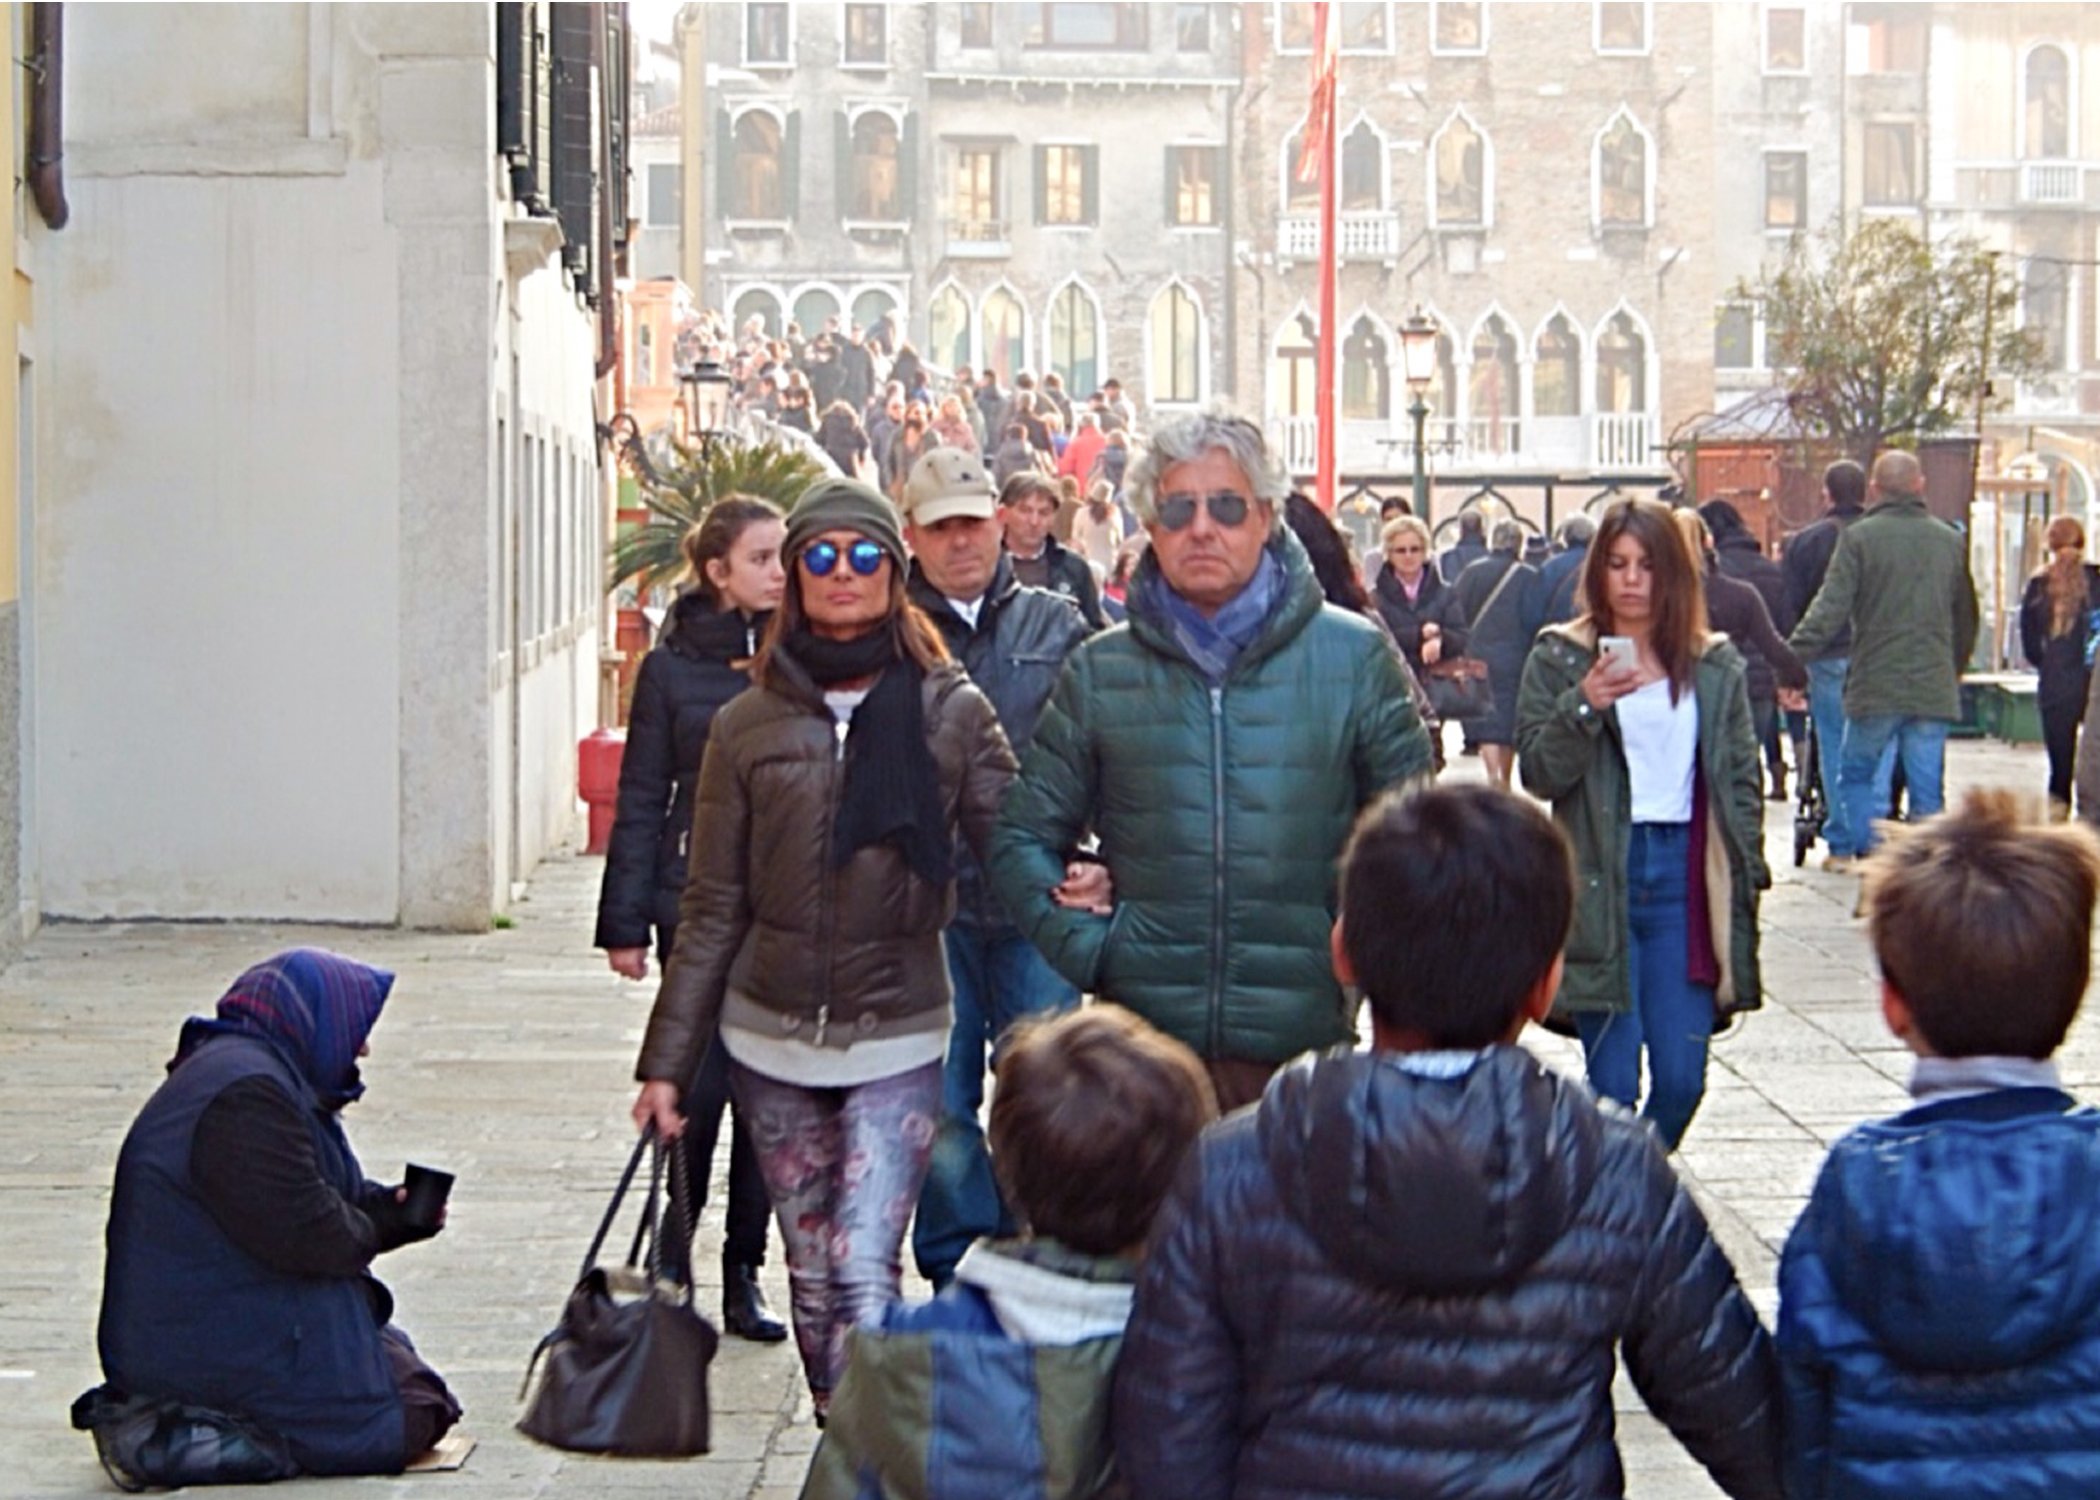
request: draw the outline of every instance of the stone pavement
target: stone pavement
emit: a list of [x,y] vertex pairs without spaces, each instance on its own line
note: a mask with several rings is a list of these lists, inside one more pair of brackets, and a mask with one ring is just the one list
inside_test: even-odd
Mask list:
[[[600,1461],[539,1448],[514,1432],[519,1378],[532,1346],[555,1318],[629,1143],[629,1073],[653,988],[615,979],[589,945],[600,862],[571,856],[544,864],[509,929],[474,936],[248,925],[48,926],[0,981],[0,1484],[7,1500],[56,1500],[112,1494],[85,1436],[67,1430],[66,1405],[99,1378],[93,1340],[110,1169],[125,1127],[160,1075],[183,1016],[208,1009],[231,976],[260,956],[301,942],[330,946],[396,970],[400,977],[365,1070],[372,1089],[347,1120],[371,1176],[388,1177],[410,1158],[460,1173],[447,1232],[382,1262],[405,1325],[459,1394],[480,1447],[461,1473],[380,1480],[301,1482],[297,1496],[485,1500],[540,1496],[784,1500],[796,1494],[815,1437],[793,1352],[725,1340],[713,1373],[716,1451],[692,1462]],[[1856,882],[1792,866],[1787,811],[1772,805],[1767,838],[1778,883],[1764,904],[1767,1007],[1715,1047],[1709,1094],[1679,1160],[1743,1277],[1769,1316],[1777,1254],[1828,1143],[1857,1121],[1902,1107],[1907,1057],[1882,1032],[1862,929],[1850,916]],[[1649,1417],[1623,1380],[1619,1400],[1631,1495],[1644,1500],[1687,1500],[1719,1493]],[[1951,751],[1953,785],[2042,785],[2040,753],[1957,741]],[[2100,1100],[2100,1037],[2082,1024],[2067,1051],[2067,1082]],[[1538,1049],[1557,1065],[1576,1066],[1573,1045],[1542,1037]],[[776,1307],[786,1307],[778,1256],[766,1276]],[[713,1311],[716,1268],[702,1255],[703,1299]],[[719,1184],[701,1243],[719,1243]]]

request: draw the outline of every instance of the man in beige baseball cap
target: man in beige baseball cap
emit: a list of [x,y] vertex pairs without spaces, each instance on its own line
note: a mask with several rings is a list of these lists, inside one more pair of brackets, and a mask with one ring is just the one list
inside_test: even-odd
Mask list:
[[[910,471],[901,496],[906,536],[914,556],[908,579],[909,597],[930,618],[996,710],[1017,755],[1026,748],[1068,653],[1087,637],[1088,627],[1076,606],[1066,596],[1020,584],[1005,552],[991,473],[977,455],[946,446],[923,453]],[[957,1261],[975,1239],[1012,1231],[1012,1221],[995,1186],[978,1119],[990,1043],[1018,1018],[1075,1005],[1077,993],[1011,924],[966,847],[958,850],[958,911],[944,937],[954,992],[954,1020],[945,1072],[943,1116],[912,1234],[919,1272],[940,1288],[952,1279]],[[1106,898],[1100,865],[1068,871],[1059,900],[1081,906]]]

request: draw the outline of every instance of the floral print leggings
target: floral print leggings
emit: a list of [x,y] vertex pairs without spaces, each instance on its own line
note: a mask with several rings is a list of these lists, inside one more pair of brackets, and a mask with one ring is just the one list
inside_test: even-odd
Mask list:
[[771,1078],[732,1062],[731,1084],[737,1112],[746,1125],[786,1248],[793,1324],[808,1383],[820,1413],[844,1369],[847,1332],[899,1299],[902,1242],[926,1175],[942,1104],[942,1067],[937,1059],[900,1075],[847,1087],[806,1087]]

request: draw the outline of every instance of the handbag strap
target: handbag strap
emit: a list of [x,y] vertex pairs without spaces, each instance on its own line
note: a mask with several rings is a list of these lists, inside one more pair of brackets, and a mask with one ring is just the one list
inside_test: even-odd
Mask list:
[[[578,1274],[578,1281],[595,1266],[616,1217],[644,1156],[656,1139],[654,1124],[642,1131],[598,1226]],[[630,1251],[629,1264],[634,1260]]]
[[1511,564],[1500,577],[1470,625],[1475,626],[1486,619],[1505,588],[1521,564],[1514,559]]

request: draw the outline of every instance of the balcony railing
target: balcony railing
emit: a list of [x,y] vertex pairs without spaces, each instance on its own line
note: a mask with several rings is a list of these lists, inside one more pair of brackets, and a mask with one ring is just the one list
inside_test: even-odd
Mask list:
[[1598,413],[1592,417],[1591,463],[1597,468],[1644,468],[1657,461],[1651,450],[1654,442],[1654,425],[1648,413]]
[[[1424,424],[1424,446],[1431,471],[1487,466],[1545,470],[1650,469],[1657,465],[1655,419],[1647,413],[1611,413],[1586,416],[1458,419],[1432,416]],[[1412,424],[1403,411],[1389,419],[1345,420],[1340,423],[1337,448],[1338,466],[1349,472],[1401,473],[1412,469],[1414,458]],[[1317,463],[1317,424],[1310,416],[1277,416],[1268,421],[1269,438],[1292,473],[1310,473]]]
[[[1341,260],[1391,259],[1397,256],[1400,240],[1398,215],[1385,211],[1340,213],[1337,226]],[[1312,260],[1319,254],[1319,221],[1317,215],[1292,215],[1279,220],[1278,255],[1289,260]]]
[[2028,161],[2020,163],[2019,194],[2022,204],[2041,206],[2081,206],[2084,197],[2082,164],[2074,161]]
[[1001,219],[972,219],[949,219],[945,225],[946,252],[949,256],[971,258],[1003,257],[1011,254],[1011,227],[1009,221]]

